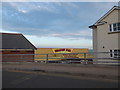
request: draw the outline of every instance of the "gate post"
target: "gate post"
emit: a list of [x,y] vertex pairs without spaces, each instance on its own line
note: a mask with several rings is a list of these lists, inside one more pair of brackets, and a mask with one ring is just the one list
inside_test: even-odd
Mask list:
[[48,54],[46,54],[46,62],[45,62],[47,65],[48,61]]
[[84,53],[84,57],[85,63],[83,64],[87,65],[87,59],[86,61],[87,56],[86,58],[86,53]]

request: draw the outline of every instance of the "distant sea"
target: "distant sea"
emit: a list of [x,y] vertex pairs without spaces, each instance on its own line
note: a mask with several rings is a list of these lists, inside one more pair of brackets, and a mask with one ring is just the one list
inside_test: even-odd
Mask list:
[[88,52],[93,52],[93,49],[89,49]]

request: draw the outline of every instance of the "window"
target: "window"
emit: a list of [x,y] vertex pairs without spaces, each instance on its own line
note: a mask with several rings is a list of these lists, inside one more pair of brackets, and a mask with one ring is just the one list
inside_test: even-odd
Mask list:
[[119,32],[120,30],[120,22],[118,23],[110,24],[109,27],[109,31],[112,32]]
[[113,54],[111,49],[110,52],[110,57],[113,57]]
[[110,57],[113,58],[120,58],[120,50],[110,50]]

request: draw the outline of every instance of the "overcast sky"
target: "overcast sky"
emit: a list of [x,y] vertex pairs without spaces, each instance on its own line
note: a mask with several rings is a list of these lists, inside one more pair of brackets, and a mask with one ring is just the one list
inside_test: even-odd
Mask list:
[[45,47],[50,48],[52,47],[57,48],[55,47],[62,48],[90,48],[88,49],[92,48],[92,30],[88,28],[89,26],[93,24],[102,16],[115,5],[119,4],[116,2],[2,2],[2,8],[0,11],[1,13],[2,11],[2,28],[0,25],[2,32],[6,32],[11,33],[9,32],[21,33],[27,37],[27,39],[31,41],[37,48],[41,48]]

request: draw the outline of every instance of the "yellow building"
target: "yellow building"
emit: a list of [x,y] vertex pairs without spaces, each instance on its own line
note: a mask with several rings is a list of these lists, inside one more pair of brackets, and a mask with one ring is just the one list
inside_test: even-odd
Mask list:
[[[88,52],[88,49],[80,48],[37,48],[39,49],[35,50],[35,62],[42,61],[46,61],[48,59],[50,61],[66,60],[63,58],[84,58],[84,53],[89,53]],[[91,56],[87,54],[86,54],[86,58],[90,58],[93,56]],[[81,54],[78,54],[79,53]]]

